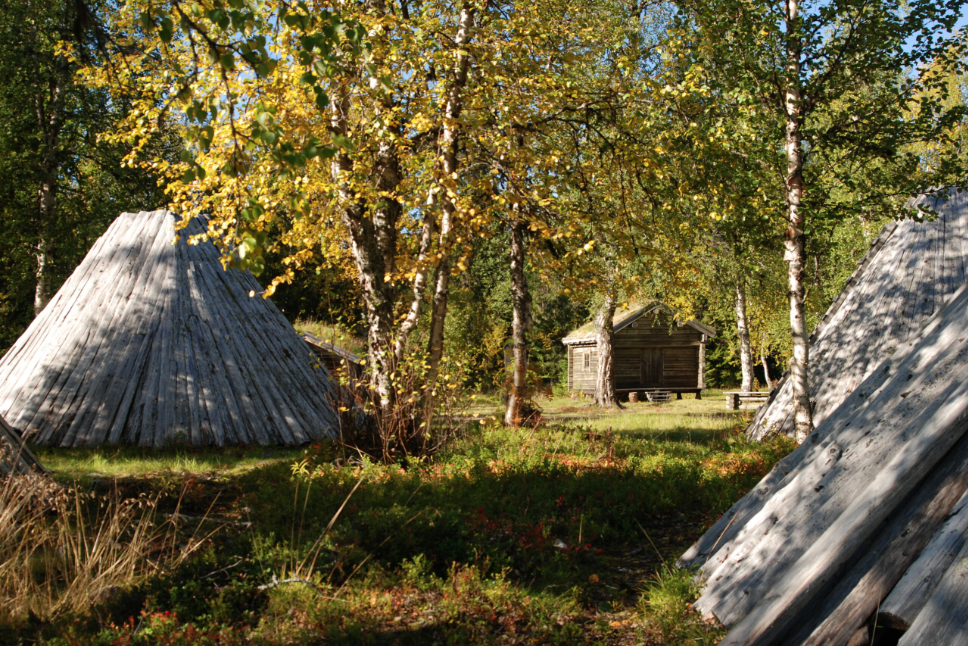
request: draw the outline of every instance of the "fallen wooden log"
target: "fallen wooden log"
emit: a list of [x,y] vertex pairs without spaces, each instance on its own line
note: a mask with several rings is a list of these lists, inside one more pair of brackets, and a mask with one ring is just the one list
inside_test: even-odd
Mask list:
[[36,474],[49,475],[49,474],[23,440],[19,433],[8,425],[4,420],[0,417],[0,475],[6,477],[13,474],[20,475]]

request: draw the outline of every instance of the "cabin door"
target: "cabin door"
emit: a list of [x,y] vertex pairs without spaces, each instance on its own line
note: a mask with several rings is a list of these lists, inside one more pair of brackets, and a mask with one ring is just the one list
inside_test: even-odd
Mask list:
[[662,348],[647,348],[642,351],[640,367],[641,373],[641,385],[649,387],[661,385],[662,379],[663,363]]

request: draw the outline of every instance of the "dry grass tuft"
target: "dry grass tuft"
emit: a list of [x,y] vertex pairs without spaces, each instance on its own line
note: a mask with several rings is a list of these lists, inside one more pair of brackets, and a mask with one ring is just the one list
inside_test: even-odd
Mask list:
[[157,522],[156,498],[123,499],[117,491],[107,499],[97,498],[74,487],[65,488],[44,475],[15,475],[0,479],[0,625],[16,625],[32,616],[46,622],[67,614],[82,612],[91,606],[109,599],[147,576],[175,565],[197,548],[199,541],[178,536],[176,526],[171,521]]

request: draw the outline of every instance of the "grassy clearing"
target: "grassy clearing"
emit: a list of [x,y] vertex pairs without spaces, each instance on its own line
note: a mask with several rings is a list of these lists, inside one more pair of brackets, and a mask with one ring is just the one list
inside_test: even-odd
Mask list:
[[697,593],[688,576],[668,566],[705,528],[792,447],[785,440],[767,444],[749,443],[741,436],[742,418],[725,412],[722,399],[632,405],[622,411],[600,412],[571,400],[542,401],[545,423],[534,429],[506,430],[488,419],[497,409],[493,400],[475,399],[466,433],[431,460],[379,466],[326,442],[301,450],[267,452],[263,449],[145,454],[135,451],[44,451],[41,458],[61,479],[84,478],[95,491],[116,486],[134,492],[167,492],[158,509],[171,509],[178,499],[186,533],[215,532],[189,560],[123,587],[125,592],[87,612],[66,612],[40,629],[22,618],[11,626],[21,638],[60,643],[144,644],[165,643],[506,644],[529,643],[676,644],[715,643],[722,632],[698,619],[687,606]]

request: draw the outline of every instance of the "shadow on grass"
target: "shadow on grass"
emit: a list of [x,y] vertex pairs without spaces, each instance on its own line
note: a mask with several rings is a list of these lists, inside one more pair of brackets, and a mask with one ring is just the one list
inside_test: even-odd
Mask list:
[[285,465],[265,466],[242,475],[239,482],[255,533],[281,535],[298,526],[301,539],[293,548],[303,550],[316,541],[358,481],[363,482],[349,500],[327,541],[338,554],[331,580],[344,580],[362,561],[370,559],[392,567],[420,555],[441,575],[454,563],[484,563],[494,571],[506,570],[517,579],[565,586],[600,567],[604,557],[634,550],[651,564],[676,557],[706,526],[759,480],[785,452],[781,447],[759,446],[738,454],[696,449],[696,455],[665,453],[643,455],[590,453],[583,457],[544,450],[533,451],[527,460],[517,461],[487,456],[468,462],[421,466],[407,470],[397,467],[363,467],[352,471],[323,463],[311,468],[312,476],[293,478]]

